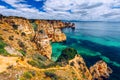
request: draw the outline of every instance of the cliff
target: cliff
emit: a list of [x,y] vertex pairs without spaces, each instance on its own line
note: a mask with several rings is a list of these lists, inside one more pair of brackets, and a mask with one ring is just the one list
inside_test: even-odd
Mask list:
[[94,65],[90,67],[90,71],[93,76],[93,80],[94,79],[102,80],[104,78],[108,78],[112,72],[112,69],[109,67],[108,66],[105,62],[101,60],[101,61],[96,62],[96,64],[94,64]]
[[27,18],[15,17],[11,17],[13,16],[9,17],[1,16],[0,21],[1,24],[0,25],[1,30],[0,31],[1,36],[7,44],[8,44],[12,47],[18,50],[21,50],[27,53],[31,53],[31,51],[33,51],[32,53],[38,52],[43,55],[49,58],[50,59],[51,59],[52,49],[51,45],[50,44],[51,40],[53,42],[59,42],[64,41],[66,40],[66,36],[65,35],[60,29],[64,27],[64,23],[61,21],[57,21],[51,20],[53,21],[45,20],[34,20],[34,21],[26,19]]
[[8,17],[4,16],[0,16],[0,64],[0,79],[5,80],[31,80],[88,80],[101,79],[101,76],[107,78],[112,71],[111,70],[107,65],[105,62],[101,61],[97,62],[96,64],[92,66],[91,66],[89,70],[84,60],[77,52],[75,49],[71,48],[66,48],[66,49],[62,51],[62,53],[58,59],[58,61],[56,62],[51,61],[51,57],[52,51],[51,42],[59,42],[64,41],[66,40],[66,36],[61,30],[61,28],[63,28],[69,25],[74,27],[74,24],[66,23],[63,22],[58,20],[29,20],[25,18],[19,17],[14,17],[12,16]]

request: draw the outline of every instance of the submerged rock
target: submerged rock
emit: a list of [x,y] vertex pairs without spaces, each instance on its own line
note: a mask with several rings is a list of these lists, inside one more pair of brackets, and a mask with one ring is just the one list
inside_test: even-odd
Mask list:
[[107,65],[104,61],[100,60],[102,61],[95,62],[97,63],[95,64],[94,65],[90,67],[90,71],[93,77],[93,79],[103,80],[103,78],[107,78],[111,75],[108,75],[112,73],[112,69],[109,67]]

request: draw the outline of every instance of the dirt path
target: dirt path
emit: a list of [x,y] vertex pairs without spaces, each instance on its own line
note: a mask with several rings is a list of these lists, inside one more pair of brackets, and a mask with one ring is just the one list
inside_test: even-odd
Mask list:
[[[12,65],[17,68],[19,67],[23,67],[29,69],[37,71],[41,71],[54,70],[63,70],[70,69],[70,66],[68,65],[64,67],[53,67],[45,69],[42,69],[34,67],[27,63],[28,60],[26,59],[24,59],[24,61],[21,60],[17,57],[9,57],[1,56],[0,54],[0,73],[7,70],[8,66],[11,66]],[[72,67],[75,72],[76,73],[78,78],[80,78],[80,76],[77,70],[73,67]],[[16,63],[16,61],[17,61],[17,62]]]
[[0,72],[2,72],[6,70],[8,66],[15,65],[16,65],[16,59],[17,61],[18,57],[9,57],[1,56],[0,54]]

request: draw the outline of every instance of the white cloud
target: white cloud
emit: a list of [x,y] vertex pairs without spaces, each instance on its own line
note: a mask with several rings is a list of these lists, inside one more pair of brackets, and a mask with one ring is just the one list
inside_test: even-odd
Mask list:
[[[57,15],[56,11],[57,12],[61,13],[63,12],[62,16],[63,15],[66,15],[64,18],[65,20],[67,15],[68,18],[69,15],[69,19],[73,20],[77,20],[75,19],[80,20],[110,20],[108,19],[112,18],[112,16],[106,17],[101,16],[103,15],[111,12],[112,13],[114,14],[116,12],[120,14],[120,9],[116,10],[114,10],[110,7],[112,6],[114,6],[112,5],[117,3],[113,0],[47,0],[45,3],[44,7],[43,7],[45,11],[50,12],[52,12],[51,15],[52,13]],[[115,16],[120,16],[120,15],[113,15],[115,18]],[[64,17],[59,17],[60,19],[64,19],[62,18]],[[58,16],[55,16],[56,19],[56,17],[58,18]],[[116,20],[118,20],[117,17],[116,18]],[[68,15],[65,14],[67,13]],[[118,3],[117,4],[118,6]]]
[[4,9],[0,11],[0,13],[4,13],[6,15],[14,15],[21,16],[29,18],[46,19],[59,19],[66,20],[64,19],[73,20],[112,20],[112,18],[115,20],[119,20],[120,22],[120,9],[119,4],[120,6],[120,0],[45,0],[47,1],[43,0],[33,0],[37,2],[41,1],[45,1],[44,5],[42,6],[44,7],[42,7],[45,12],[40,11],[31,5],[20,3],[22,2],[26,2],[26,0],[1,0],[3,1],[15,8],[16,9],[8,9],[4,6],[0,6],[0,9]]
[[7,7],[0,5],[0,9],[5,9]]
[[27,2],[24,0],[1,0],[12,6],[13,7],[17,8],[26,7],[30,7],[30,5],[26,4],[19,3],[22,2]]

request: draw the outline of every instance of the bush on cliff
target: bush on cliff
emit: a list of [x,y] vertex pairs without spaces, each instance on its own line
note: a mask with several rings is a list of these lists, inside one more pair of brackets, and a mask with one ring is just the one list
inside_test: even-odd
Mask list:
[[10,54],[3,48],[6,46],[6,43],[1,40],[0,41],[0,54],[6,56]]
[[36,55],[35,53],[32,57],[32,60],[28,61],[28,64],[32,65],[32,66],[40,68],[44,68],[45,66],[44,61],[47,59],[45,57],[41,55],[36,53]]
[[46,71],[47,72],[44,72],[47,78],[48,77],[49,77],[53,80],[58,80],[58,77],[55,73]]
[[12,27],[16,30],[17,30],[19,25],[13,24]]
[[38,26],[36,23],[32,23],[32,28],[33,26],[34,31],[36,31]]
[[78,51],[73,48],[67,48],[63,50],[57,61],[58,62],[67,62],[75,57],[76,54],[79,54],[76,52]]
[[20,53],[24,56],[26,56],[26,51],[22,50],[19,50]]

